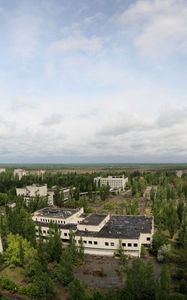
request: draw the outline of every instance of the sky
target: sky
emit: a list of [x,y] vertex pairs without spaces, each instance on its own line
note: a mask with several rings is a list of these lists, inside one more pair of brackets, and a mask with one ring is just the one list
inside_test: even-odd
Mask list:
[[111,162],[116,163],[187,162],[187,0],[31,0],[0,0],[0,159],[0,163],[43,163],[94,163]]

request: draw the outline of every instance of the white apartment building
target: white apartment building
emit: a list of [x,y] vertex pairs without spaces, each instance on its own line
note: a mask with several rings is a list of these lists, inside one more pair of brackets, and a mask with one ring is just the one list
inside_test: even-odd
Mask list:
[[53,197],[54,193],[50,192],[48,194],[47,185],[48,184],[46,184],[42,186],[38,186],[40,185],[32,184],[34,185],[27,186],[23,188],[16,188],[16,195],[19,196],[24,196],[24,199],[28,201],[38,196],[39,197],[47,197],[48,199],[48,203],[49,205],[53,205]]
[[114,216],[98,214],[93,214],[86,216],[83,213],[83,208],[79,209],[65,209],[52,207],[50,208],[45,208],[38,211],[33,214],[32,218],[36,225],[36,235],[38,235],[38,228],[40,226],[44,240],[47,239],[49,232],[49,222],[56,223],[59,228],[63,247],[64,246],[68,245],[71,231],[75,232],[75,240],[78,247],[83,240],[85,253],[95,255],[104,255],[113,256],[119,248],[120,244],[121,244],[124,254],[132,256],[139,257],[141,252],[141,246],[144,245],[149,247],[151,245],[154,228],[154,224],[153,217],[139,216]]
[[18,177],[20,181],[22,177],[27,175],[27,174],[26,170],[22,169],[15,169],[13,173],[14,176],[18,176]]
[[115,189],[119,189],[124,190],[126,183],[128,182],[128,178],[125,178],[124,175],[122,176],[114,176],[102,177],[98,177],[94,178],[94,182],[98,188],[98,186],[106,186],[107,186],[107,185],[111,187],[109,188]]

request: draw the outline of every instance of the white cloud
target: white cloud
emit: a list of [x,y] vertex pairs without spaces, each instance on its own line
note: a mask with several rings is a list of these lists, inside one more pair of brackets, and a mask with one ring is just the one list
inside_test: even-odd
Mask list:
[[172,54],[178,52],[187,53],[187,2],[184,0],[140,0],[130,5],[129,8],[122,13],[119,13],[116,17],[129,31],[132,38],[135,46],[140,52],[144,54],[157,55],[165,55]]
[[93,53],[96,52],[101,49],[102,45],[100,38],[96,36],[85,36],[82,32],[78,31],[74,31],[70,36],[63,38],[62,39],[57,41],[54,43],[53,44],[51,48],[56,51],[59,52],[78,51],[89,52]]
[[29,58],[36,54],[36,51],[39,44],[41,31],[42,19],[38,17],[30,15],[19,14],[17,15],[11,15],[9,18],[9,32],[10,46],[10,50],[11,52],[20,56],[24,58]]
[[52,114],[48,116],[43,120],[41,124],[44,126],[48,126],[47,127],[60,124],[62,121],[62,115],[57,113],[53,113],[55,114]]

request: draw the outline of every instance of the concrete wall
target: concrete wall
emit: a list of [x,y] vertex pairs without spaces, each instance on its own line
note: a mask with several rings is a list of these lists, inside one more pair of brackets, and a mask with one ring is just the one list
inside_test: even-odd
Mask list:
[[0,253],[3,253],[3,248],[1,234],[0,237]]
[[[140,256],[141,248],[140,240],[138,239],[122,239],[110,238],[94,237],[82,236],[83,243],[84,245],[85,253],[103,255],[114,255],[114,253],[119,249],[120,241],[121,243],[123,251],[124,249],[124,254],[129,254],[135,256]],[[79,245],[80,236],[76,236],[75,238],[77,246],[78,245]]]

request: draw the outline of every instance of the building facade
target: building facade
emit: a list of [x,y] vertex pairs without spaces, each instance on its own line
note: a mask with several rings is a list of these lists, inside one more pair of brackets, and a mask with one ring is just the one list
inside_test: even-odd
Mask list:
[[32,218],[36,226],[36,233],[38,236],[38,230],[40,226],[44,240],[48,238],[49,230],[49,224],[54,223],[58,225],[63,246],[68,245],[71,232],[74,232],[77,246],[79,246],[82,241],[84,245],[84,250],[87,254],[112,256],[122,247],[124,254],[132,256],[139,257],[141,252],[141,247],[142,245],[150,247],[154,230],[154,224],[153,217],[139,216],[114,216],[98,214],[93,214],[86,216],[83,211],[83,208],[79,209],[65,209],[50,207],[52,208],[45,208],[34,213]]
[[15,169],[13,173],[14,176],[18,176],[18,177],[20,181],[22,177],[27,175],[27,174],[26,170],[22,169]]
[[102,177],[98,177],[94,178],[94,182],[98,188],[98,186],[106,186],[108,186],[106,185],[110,186],[111,189],[119,189],[124,190],[125,186],[128,181],[128,178],[125,178],[124,175],[122,176],[114,176]]
[[27,186],[23,188],[16,188],[16,192],[17,196],[23,196],[25,200],[29,201],[36,197],[47,197],[49,206],[50,205],[53,205],[53,199],[54,193],[50,192],[48,194],[47,185],[48,184],[46,184],[42,186],[38,186],[40,185],[32,184],[34,185]]

